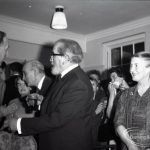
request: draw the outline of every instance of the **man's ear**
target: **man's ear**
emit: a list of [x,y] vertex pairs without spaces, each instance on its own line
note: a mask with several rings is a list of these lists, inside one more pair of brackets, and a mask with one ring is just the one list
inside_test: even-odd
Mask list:
[[72,62],[72,60],[73,54],[71,52],[67,51],[65,55],[67,61]]
[[39,74],[39,72],[35,67],[33,70],[35,77]]
[[70,60],[70,59],[68,55],[66,53],[62,58],[61,56],[61,61],[62,65],[66,64],[71,61]]
[[70,57],[67,55],[65,55],[65,59],[68,61],[70,61]]

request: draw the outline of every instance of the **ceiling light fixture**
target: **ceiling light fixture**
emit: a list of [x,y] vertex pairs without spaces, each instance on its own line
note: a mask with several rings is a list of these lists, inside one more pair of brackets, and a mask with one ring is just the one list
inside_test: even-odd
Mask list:
[[54,29],[66,29],[67,27],[67,22],[66,17],[64,11],[64,6],[56,6],[55,8],[55,12],[52,19],[52,23],[51,27]]

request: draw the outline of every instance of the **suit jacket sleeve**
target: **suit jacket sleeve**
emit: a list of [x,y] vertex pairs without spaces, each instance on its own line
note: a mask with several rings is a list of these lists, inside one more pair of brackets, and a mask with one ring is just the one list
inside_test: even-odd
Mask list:
[[[48,111],[43,115],[37,118],[26,118],[22,119],[21,124],[22,133],[25,134],[32,134],[50,131],[53,129],[63,126],[76,118],[82,118],[82,120],[85,116],[90,115],[91,100],[93,95],[91,88],[87,86],[89,84],[86,84],[80,80],[74,80],[74,82],[70,82],[70,84],[63,87],[57,95],[55,100],[53,101],[58,101],[58,102],[55,107],[55,109],[51,112]],[[48,106],[46,107],[49,107],[49,103]]]

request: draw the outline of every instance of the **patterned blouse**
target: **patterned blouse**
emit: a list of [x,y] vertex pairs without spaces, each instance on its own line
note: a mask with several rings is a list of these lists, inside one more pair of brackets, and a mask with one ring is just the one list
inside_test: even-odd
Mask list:
[[141,97],[139,94],[136,86],[134,86],[124,91],[120,97],[119,101],[118,102],[115,116],[114,120],[115,128],[119,126],[119,125],[123,125],[127,130],[130,136],[137,146],[138,146],[139,150],[145,150],[148,148],[150,148],[150,87]]

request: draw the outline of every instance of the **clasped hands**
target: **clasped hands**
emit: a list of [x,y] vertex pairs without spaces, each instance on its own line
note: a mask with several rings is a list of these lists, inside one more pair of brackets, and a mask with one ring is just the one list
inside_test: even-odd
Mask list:
[[[41,104],[43,100],[43,96],[36,93],[31,93],[33,94],[28,95],[26,99],[27,103],[28,106],[33,108],[33,110],[37,110],[38,106],[41,105]],[[4,124],[2,128],[7,128],[12,131],[12,132],[17,131],[17,122],[18,118],[14,118],[12,115],[11,117],[7,117],[5,121],[4,120]]]

